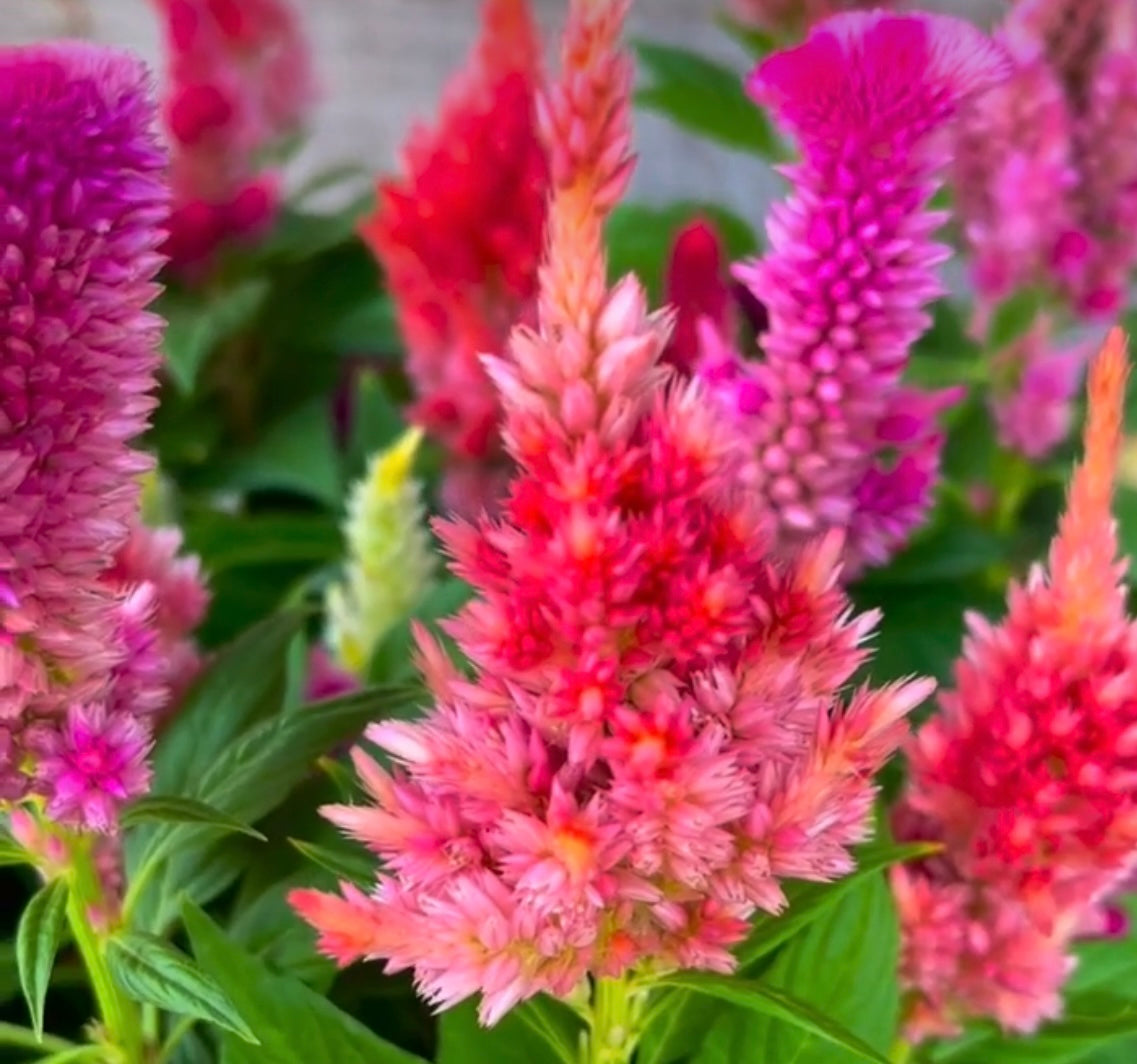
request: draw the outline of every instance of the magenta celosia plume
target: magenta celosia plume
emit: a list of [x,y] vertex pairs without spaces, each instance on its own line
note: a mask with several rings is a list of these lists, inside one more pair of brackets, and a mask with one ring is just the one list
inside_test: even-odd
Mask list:
[[783,561],[773,558],[763,516],[746,484],[751,457],[696,382],[680,382],[659,361],[670,334],[669,314],[649,314],[642,286],[631,276],[609,289],[602,225],[628,184],[632,66],[617,45],[628,3],[582,0],[571,5],[561,79],[542,108],[554,187],[536,327],[514,329],[507,355],[486,360],[504,406],[504,439],[517,468],[499,518],[439,524],[456,573],[474,586],[477,597],[445,626],[475,668],[468,680],[424,631],[418,634],[420,661],[435,701],[422,722],[374,724],[367,734],[398,766],[388,773],[361,750],[354,756],[371,804],[327,809],[328,817],[379,855],[384,866],[369,893],[345,885],[341,895],[296,891],[291,902],[319,930],[321,948],[340,962],[382,957],[390,970],[413,968],[421,993],[442,1007],[481,992],[481,1019],[488,1024],[534,993],[568,994],[586,975],[617,976],[638,967],[730,969],[752,912],[781,910],[785,878],[834,879],[851,871],[849,846],[871,833],[872,775],[906,734],[905,714],[930,691],[923,681],[838,695],[859,665],[874,616],[855,617],[837,580],[840,538],[832,533]]
[[1137,624],[1127,616],[1127,592],[1111,508],[1127,370],[1124,337],[1115,330],[1091,370],[1084,462],[1074,474],[1067,508],[1045,566],[1033,569],[1025,585],[1011,585],[1006,619],[996,625],[972,615],[963,656],[957,665],[955,690],[941,697],[941,711],[923,727],[910,749],[911,775],[903,806],[904,835],[942,840],[946,853],[921,866],[895,872],[895,886],[905,938],[902,972],[911,1000],[910,1028],[915,1036],[953,1032],[966,1017],[989,1016],[1015,1030],[1030,1030],[1060,1009],[1060,985],[1070,968],[1069,941],[1089,927],[1100,903],[1127,878],[1137,856]]
[[152,408],[160,322],[144,310],[155,294],[167,200],[162,178],[165,162],[153,129],[154,110],[142,64],[115,52],[77,44],[0,51],[0,92],[7,128],[0,151],[3,247],[0,275],[4,356],[0,372],[0,626],[0,799],[14,800],[36,789],[47,797],[49,814],[100,828],[110,827],[113,807],[145,787],[151,715],[163,709],[181,654],[167,660],[160,652],[172,625],[183,635],[200,614],[202,601],[192,571],[170,569],[175,542],[154,543],[160,565],[141,562],[139,545],[155,534],[138,530],[140,474],[151,462],[130,444],[143,430]]
[[973,253],[973,277],[987,308],[1023,285],[1045,284],[1067,298],[1078,314],[1109,319],[1124,302],[1129,273],[1137,257],[1137,140],[1132,131],[1137,123],[1137,2],[1133,0],[1018,0],[1001,32],[1015,60],[1015,71],[1006,84],[968,108],[960,125],[955,154],[955,188],[966,235]]
[[944,17],[853,13],[836,17],[816,27],[805,44],[766,59],[749,80],[751,93],[798,142],[803,160],[782,170],[793,185],[791,197],[773,209],[768,225],[770,249],[766,257],[738,268],[737,275],[768,309],[770,325],[761,339],[762,362],[739,364],[734,387],[717,389],[757,451],[760,495],[776,524],[780,544],[796,543],[832,528],[848,529],[849,567],[884,562],[925,517],[936,478],[942,441],[935,417],[958,393],[922,393],[899,384],[911,346],[930,323],[924,307],[942,291],[936,268],[949,253],[931,237],[945,216],[927,206],[946,158],[944,131],[960,103],[998,80],[1006,65],[1001,50],[970,24]]
[[277,181],[266,158],[298,133],[315,94],[308,42],[287,0],[150,0],[162,21],[168,70],[163,116],[173,151],[171,173],[174,205],[166,251],[176,268],[200,268],[227,238],[249,236],[266,228],[275,213],[278,199]]
[[416,128],[404,149],[405,176],[380,182],[378,209],[360,231],[384,267],[407,349],[408,369],[416,394],[413,418],[448,450],[452,464],[445,487],[448,504],[471,513],[500,494],[506,479],[501,472],[500,403],[480,361],[481,353],[500,349],[514,322],[532,317],[548,190],[547,163],[537,130],[536,95],[541,84],[540,49],[527,0],[484,0],[482,37],[467,66],[448,87],[437,129]]

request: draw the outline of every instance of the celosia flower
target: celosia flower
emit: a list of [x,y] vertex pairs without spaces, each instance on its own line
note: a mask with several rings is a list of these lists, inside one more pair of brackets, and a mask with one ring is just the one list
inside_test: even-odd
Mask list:
[[138,715],[150,711],[161,714],[170,711],[200,669],[201,661],[193,636],[208,609],[209,595],[200,570],[200,560],[194,556],[179,556],[183,534],[175,527],[153,529],[137,523],[103,579],[124,597],[124,610],[135,632],[127,657],[117,671],[107,707]]
[[308,659],[308,673],[305,688],[307,701],[319,701],[333,698],[356,691],[361,687],[360,679],[356,674],[340,666],[323,645],[316,644],[310,648]]
[[468,65],[448,87],[437,129],[417,128],[405,148],[405,177],[380,182],[378,208],[360,231],[384,267],[407,349],[408,369],[416,394],[413,417],[430,435],[443,443],[452,458],[452,474],[444,486],[447,504],[470,514],[500,495],[505,479],[492,467],[503,459],[499,433],[500,405],[479,358],[482,353],[499,349],[514,322],[532,316],[548,189],[547,164],[536,126],[536,95],[540,82],[540,51],[527,0],[485,0],[482,38]]
[[[143,431],[152,406],[159,322],[144,310],[155,294],[165,197],[161,179],[165,159],[152,132],[153,110],[142,65],[123,54],[69,43],[0,52],[0,87],[6,131],[0,149],[4,203],[0,213],[0,290],[4,354],[0,371],[0,582],[7,587],[0,613],[0,798],[17,800],[27,792],[36,760],[45,751],[59,758],[87,733],[99,710],[76,710],[107,699],[115,670],[126,656],[121,629],[128,605],[106,579],[109,562],[126,543],[138,510],[139,476],[151,463],[128,443]],[[57,809],[103,810],[96,794],[69,776],[57,780],[41,766],[37,778]],[[141,784],[142,774],[131,769],[113,793]],[[113,718],[110,733],[124,740],[130,730]],[[146,745],[130,736],[131,751]]]
[[729,7],[731,12],[740,22],[786,38],[799,36],[814,25],[831,16],[841,12],[872,8],[880,9],[894,6],[897,0],[731,0]]
[[128,798],[144,793],[148,786],[150,773],[145,759],[150,746],[149,735],[140,723],[125,713],[107,714],[102,706],[77,705],[70,710],[64,730],[52,740],[37,770],[51,793],[46,812],[53,819],[64,822],[76,821],[98,831],[107,831],[112,827],[117,807]]
[[177,267],[200,266],[228,238],[252,235],[266,227],[277,209],[277,178],[265,169],[274,153],[298,133],[315,93],[308,46],[301,27],[286,0],[152,0],[163,22],[169,85],[162,113],[173,148],[171,176],[175,202],[166,250]]
[[348,555],[344,581],[328,589],[326,600],[328,624],[327,642],[339,665],[357,677],[364,678],[372,656],[383,636],[415,607],[431,584],[436,562],[426,525],[421,486],[411,473],[421,434],[418,430],[409,430],[395,443],[372,458],[367,473],[354,488],[348,501],[345,531]]
[[690,374],[700,361],[704,344],[700,337],[701,331],[709,327],[728,344],[736,330],[732,305],[732,293],[727,279],[721,238],[714,224],[698,217],[680,231],[672,246],[666,274],[665,299],[675,310],[675,320],[671,337],[663,356],[664,361],[676,367],[680,372]]
[[[1137,855],[1137,624],[1126,616],[1127,594],[1110,507],[1120,437],[1126,368],[1123,336],[1115,330],[1091,370],[1085,459],[1072,480],[1068,508],[1052,546],[1047,569],[1034,568],[1025,586],[1010,587],[1008,616],[998,626],[972,615],[964,654],[956,668],[956,690],[941,698],[941,712],[923,727],[913,745],[905,807],[922,819],[919,834],[943,840],[947,851],[933,865],[896,872],[895,882],[905,936],[902,973],[914,1005],[911,1023],[913,1036],[955,1029],[968,1016],[992,1016],[1010,1029],[1029,1030],[1058,1011],[1057,991],[1067,970],[1070,940],[1085,931],[1093,911],[1129,874]],[[956,916],[929,924],[930,914],[945,908]]]
[[960,21],[938,16],[891,16],[875,13],[838,16],[816,28],[805,44],[767,59],[750,78],[750,91],[798,141],[804,159],[784,171],[794,185],[790,199],[774,208],[768,224],[770,252],[736,271],[769,312],[770,323],[760,342],[765,361],[739,365],[734,389],[718,389],[758,451],[760,495],[776,523],[782,545],[834,528],[849,529],[849,568],[885,562],[926,515],[936,477],[942,440],[934,416],[955,394],[923,394],[899,384],[911,346],[931,320],[922,308],[942,290],[935,270],[949,252],[930,237],[945,216],[926,207],[946,158],[943,132],[961,101],[993,84],[1004,71],[1003,53],[978,30]]
[[516,1003],[541,991],[565,996],[588,974],[614,978],[636,967],[728,969],[754,910],[780,911],[784,878],[833,879],[851,871],[850,845],[869,835],[874,773],[905,735],[904,715],[930,690],[925,681],[859,691],[845,704],[838,695],[860,663],[874,616],[853,617],[837,578],[840,538],[834,533],[782,562],[772,559],[762,517],[741,485],[749,457],[696,382],[676,383],[658,361],[669,339],[669,317],[647,312],[643,288],[631,277],[608,289],[602,225],[629,181],[631,63],[615,46],[628,4],[581,0],[571,6],[562,80],[544,108],[554,183],[537,327],[515,329],[507,357],[486,360],[505,407],[504,440],[518,467],[500,518],[439,524],[456,572],[476,589],[476,598],[445,626],[475,669],[468,680],[425,632],[418,632],[420,662],[435,704],[419,723],[377,723],[366,733],[399,767],[390,774],[360,750],[354,760],[372,804],[328,809],[327,816],[382,857],[383,868],[370,894],[295,892],[292,903],[319,931],[321,948],[342,963],[378,956],[393,970],[413,968],[422,994],[442,1008],[480,991],[482,1021],[491,1024]]
[[990,403],[1000,444],[1032,459],[1043,458],[1067,437],[1072,420],[1074,398],[1091,351],[1089,343],[1079,343],[1055,351],[1051,338],[1051,320],[1042,315],[1027,332],[992,357],[992,389]]
[[1006,85],[968,110],[956,149],[956,188],[966,233],[975,256],[973,276],[987,304],[995,303],[1020,285],[1046,282],[1069,299],[1078,312],[1089,317],[1111,317],[1124,300],[1130,270],[1137,258],[1137,242],[1131,235],[1137,225],[1137,140],[1130,132],[1137,121],[1137,13],[1131,0],[1020,0],[1008,17],[1003,34],[1016,60],[1016,72]]

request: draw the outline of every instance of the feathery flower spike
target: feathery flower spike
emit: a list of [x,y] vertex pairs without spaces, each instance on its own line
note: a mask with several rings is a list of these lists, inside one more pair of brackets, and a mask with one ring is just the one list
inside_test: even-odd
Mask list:
[[935,268],[949,255],[931,236],[945,216],[926,207],[946,160],[943,133],[961,101],[995,83],[1005,70],[1003,52],[972,25],[945,16],[858,14],[836,16],[814,29],[806,43],[768,58],[750,77],[750,91],[798,141],[803,159],[783,171],[793,184],[791,197],[773,209],[768,224],[770,251],[763,259],[740,266],[735,273],[769,310],[770,327],[760,339],[764,362],[740,364],[733,389],[718,389],[758,452],[759,493],[776,523],[780,545],[797,543],[831,528],[848,529],[848,569],[884,563],[925,516],[936,479],[942,440],[935,416],[958,392],[925,393],[899,384],[911,345],[930,322],[923,307],[942,291]]
[[468,64],[447,89],[437,130],[415,129],[404,150],[405,177],[380,181],[378,207],[360,232],[384,267],[407,349],[408,369],[416,394],[413,419],[446,447],[452,461],[444,487],[445,503],[462,513],[474,513],[500,495],[504,484],[499,401],[479,359],[482,353],[500,349],[515,321],[532,319],[548,192],[548,167],[537,129],[536,96],[541,83],[540,49],[527,0],[484,0],[482,37]]
[[329,808],[326,815],[384,862],[372,891],[296,891],[290,902],[318,930],[320,948],[341,963],[380,957],[390,970],[413,969],[420,993],[442,1009],[480,992],[480,1018],[488,1025],[538,991],[567,996],[586,975],[615,978],[636,967],[729,969],[752,912],[782,908],[784,878],[833,879],[851,871],[849,846],[870,834],[874,773],[906,735],[905,714],[930,692],[923,681],[838,695],[866,655],[859,647],[876,617],[855,617],[837,579],[840,538],[828,535],[788,561],[776,561],[744,480],[749,457],[695,382],[678,383],[658,362],[669,338],[669,315],[647,313],[643,289],[631,276],[608,289],[601,228],[629,178],[631,64],[617,45],[628,3],[573,0],[563,55],[564,73],[541,113],[550,144],[554,190],[536,328],[516,327],[507,356],[486,359],[504,405],[505,440],[517,467],[500,518],[438,524],[455,572],[474,587],[477,596],[445,626],[474,668],[468,679],[423,631],[418,636],[420,663],[435,703],[417,723],[376,723],[366,733],[398,766],[388,773],[360,749],[353,755],[370,804]]
[[[7,130],[0,146],[0,334],[4,351],[0,367],[0,634],[0,799],[19,800],[34,785],[46,791],[51,808],[79,810],[105,822],[98,782],[114,780],[106,795],[126,798],[145,782],[137,762],[148,741],[115,714],[103,716],[100,709],[129,650],[123,637],[132,604],[107,582],[107,567],[127,541],[139,508],[139,476],[151,461],[129,443],[144,430],[152,407],[160,322],[144,310],[154,296],[166,202],[162,179],[165,161],[153,131],[154,111],[143,66],[123,53],[71,43],[0,50],[0,93]],[[84,760],[88,739],[119,748],[120,773],[97,771],[82,788],[71,769],[56,776],[42,757]]]
[[391,446],[373,457],[363,478],[355,485],[348,502],[344,531],[349,555],[344,580],[330,587],[325,598],[328,622],[327,643],[340,667],[359,679],[365,679],[370,660],[383,636],[421,601],[434,576],[435,556],[429,539],[420,483],[413,476],[412,467],[421,438],[421,431],[412,428]]
[[151,0],[162,21],[168,69],[163,116],[173,149],[171,180],[175,200],[166,249],[175,268],[199,271],[227,238],[252,236],[266,228],[275,214],[279,196],[276,176],[266,168],[266,160],[298,133],[316,93],[307,40],[296,16],[286,0]]
[[[1090,370],[1085,457],[1073,476],[1068,503],[1045,568],[1035,567],[1025,586],[1011,585],[1006,618],[998,626],[972,615],[954,690],[942,696],[940,712],[921,729],[910,751],[911,772],[902,814],[919,824],[914,834],[941,839],[947,849],[932,863],[895,872],[894,880],[905,936],[903,973],[915,1006],[910,1025],[915,1036],[955,1029],[968,1016],[991,1016],[1007,1027],[1028,1032],[1060,1009],[1058,991],[1070,967],[1069,942],[1091,925],[1101,902],[1131,874],[1137,853],[1137,625],[1126,613],[1127,596],[1111,505],[1120,442],[1127,363],[1123,333],[1114,329]],[[954,910],[954,918],[929,924],[929,913]]]

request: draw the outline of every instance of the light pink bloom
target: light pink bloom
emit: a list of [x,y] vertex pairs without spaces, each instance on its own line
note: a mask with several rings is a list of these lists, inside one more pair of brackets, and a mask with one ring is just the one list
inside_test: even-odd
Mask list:
[[648,312],[642,287],[631,277],[609,288],[602,226],[629,181],[631,63],[617,45],[628,3],[573,3],[561,79],[544,107],[554,183],[536,329],[515,328],[507,356],[486,359],[504,406],[504,439],[518,467],[499,518],[438,524],[456,573],[475,586],[477,597],[445,625],[475,670],[470,679],[420,630],[420,662],[435,702],[421,722],[375,724],[366,734],[398,767],[390,773],[360,752],[355,758],[370,804],[328,809],[327,816],[381,857],[383,868],[370,895],[297,892],[292,903],[321,933],[321,948],[342,963],[380,956],[392,971],[412,967],[421,993],[441,1008],[479,992],[485,1024],[539,991],[567,995],[587,974],[619,976],[638,966],[730,970],[751,913],[784,907],[783,879],[829,880],[851,871],[850,846],[870,835],[875,772],[906,735],[905,716],[931,689],[924,681],[840,694],[861,662],[875,616],[854,617],[838,578],[840,536],[829,535],[780,562],[745,483],[750,456],[697,383],[677,384],[659,361],[669,338],[669,317]]
[[[1111,509],[1127,368],[1124,337],[1115,329],[1091,369],[1084,463],[1074,473],[1067,511],[1050,550],[1048,566],[1034,568],[1025,586],[1011,585],[1006,619],[997,625],[973,615],[953,691],[941,697],[941,711],[921,729],[910,751],[911,772],[903,808],[919,820],[908,835],[943,840],[946,852],[932,864],[896,874],[895,883],[906,935],[902,968],[913,1010],[914,1035],[952,1028],[968,1016],[992,1016],[1015,1030],[1029,1030],[1059,1010],[1057,994],[1069,965],[1064,959],[1075,936],[1085,933],[1099,904],[1130,875],[1137,857],[1137,625],[1126,615],[1127,593]],[[931,913],[943,909],[947,917],[928,924]]]
[[[129,445],[144,429],[152,408],[160,322],[144,310],[157,292],[153,279],[162,261],[156,251],[166,210],[161,177],[165,162],[152,131],[153,110],[142,65],[124,55],[84,44],[0,50],[0,91],[7,125],[0,156],[5,200],[0,215],[0,300],[4,308],[0,368],[0,582],[5,586],[0,611],[0,799],[19,799],[33,783],[26,770],[43,752],[59,750],[69,709],[107,698],[114,673],[129,652],[122,640],[132,607],[105,580],[111,559],[126,543],[140,506],[138,476],[151,461]],[[86,791],[56,792],[53,779],[40,771],[37,778],[58,808],[84,809]]]
[[993,356],[991,405],[1000,444],[1032,459],[1044,458],[1067,437],[1071,426],[1074,402],[1092,347],[1086,342],[1056,350],[1051,339],[1051,321],[1042,316],[1027,333]]
[[769,312],[769,328],[760,339],[763,361],[740,363],[731,387],[715,387],[759,456],[757,491],[776,524],[779,546],[791,545],[831,528],[848,529],[848,569],[884,563],[925,517],[938,473],[942,437],[935,415],[959,393],[926,394],[900,384],[911,346],[930,323],[924,307],[942,291],[936,268],[950,253],[931,238],[945,216],[927,207],[947,159],[945,132],[960,103],[999,80],[1006,66],[1002,51],[973,26],[943,16],[840,15],[816,27],[805,44],[770,57],[750,77],[750,92],[798,142],[803,158],[783,171],[793,185],[790,198],[773,209],[768,224],[770,250],[766,256],[735,271]]

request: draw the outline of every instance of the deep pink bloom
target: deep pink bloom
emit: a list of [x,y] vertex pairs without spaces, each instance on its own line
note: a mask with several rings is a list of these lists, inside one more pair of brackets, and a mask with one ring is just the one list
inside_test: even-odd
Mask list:
[[1002,33],[1016,61],[1012,79],[968,109],[959,128],[955,169],[957,199],[974,256],[973,275],[986,304],[994,304],[1024,284],[1045,284],[1067,297],[1078,313],[1091,318],[1111,318],[1124,301],[1130,271],[1137,256],[1137,138],[1131,134],[1137,119],[1137,10],[1131,0],[1020,0],[1009,15]]
[[704,343],[700,338],[700,331],[709,327],[729,344],[736,329],[731,290],[726,274],[725,254],[720,235],[713,223],[698,217],[680,231],[672,246],[666,274],[665,299],[675,310],[675,323],[663,359],[683,373],[692,373],[702,358]]
[[993,356],[991,405],[1000,444],[1032,459],[1044,458],[1068,436],[1072,420],[1074,402],[1092,346],[1084,341],[1056,351],[1051,338],[1051,321],[1045,316],[1039,318],[1027,333]]
[[513,323],[532,316],[548,191],[548,166],[537,131],[536,94],[541,84],[540,49],[527,0],[485,0],[482,37],[467,66],[448,87],[437,129],[416,128],[404,150],[405,177],[380,182],[378,208],[360,231],[384,267],[407,348],[408,368],[416,393],[414,419],[445,446],[453,461],[449,501],[470,514],[500,495],[506,482],[493,465],[501,462],[500,405],[479,358],[483,353],[500,349]]
[[544,108],[554,183],[536,329],[515,328],[506,357],[486,358],[504,407],[504,439],[517,467],[500,517],[438,524],[456,572],[478,595],[445,626],[474,668],[473,679],[458,671],[435,641],[418,632],[420,663],[435,703],[422,721],[373,724],[366,734],[399,767],[389,773],[360,750],[354,758],[370,804],[329,809],[326,815],[383,859],[372,894],[298,892],[292,903],[321,933],[321,948],[342,963],[378,956],[393,970],[413,968],[421,993],[442,1008],[480,991],[483,1023],[540,991],[566,995],[587,975],[619,976],[639,965],[729,971],[753,911],[782,909],[784,879],[832,880],[852,870],[849,847],[870,834],[875,772],[906,734],[905,715],[930,692],[926,681],[840,694],[866,655],[860,647],[876,617],[855,617],[837,578],[841,539],[832,533],[780,562],[746,485],[750,456],[697,383],[677,383],[659,361],[669,338],[669,315],[648,313],[643,290],[633,277],[609,289],[602,226],[629,180],[631,64],[616,45],[628,3],[573,3],[561,79]]
[[270,169],[272,155],[298,133],[315,94],[310,54],[304,32],[287,0],[151,0],[162,20],[168,68],[163,117],[173,150],[171,177],[175,200],[166,250],[177,268],[201,267],[227,238],[253,236],[271,224],[279,199],[276,179]]
[[310,701],[318,701],[337,697],[360,689],[360,681],[356,675],[339,666],[323,644],[317,644],[310,647],[308,659],[308,674],[306,688],[306,698]]
[[[897,887],[907,932],[903,969],[915,1007],[914,1033],[927,1033],[971,1015],[992,1015],[1007,1026],[1027,1031],[1057,1011],[1056,992],[1065,970],[1060,962],[1074,936],[1084,933],[1096,908],[1129,874],[1137,857],[1137,625],[1126,614],[1127,593],[1110,506],[1121,428],[1126,370],[1124,338],[1115,330],[1091,370],[1085,460],[1073,477],[1068,508],[1051,548],[1048,567],[1033,570],[1025,586],[1011,585],[1008,616],[996,626],[976,616],[969,617],[970,633],[956,671],[956,689],[941,698],[941,711],[923,727],[910,750],[911,772],[904,806],[922,822],[916,834],[943,840],[947,851],[932,867],[898,873]],[[929,910],[942,904],[957,906],[959,919],[926,925]],[[1015,945],[991,946],[1011,930]]]
[[58,821],[81,824],[103,833],[114,826],[116,811],[121,803],[146,792],[151,775],[146,760],[150,745],[149,733],[140,722],[125,713],[108,714],[101,706],[76,705],[70,710],[64,730],[49,744],[37,772],[51,794],[47,807],[48,816]]
[[[0,149],[4,202],[0,210],[0,300],[3,310],[0,370],[0,580],[5,588],[0,614],[0,798],[19,799],[32,783],[25,770],[40,752],[57,749],[69,707],[106,699],[113,673],[127,655],[121,637],[126,605],[104,577],[112,558],[125,544],[139,507],[138,475],[151,461],[128,444],[144,430],[152,406],[160,322],[144,310],[155,294],[165,197],[161,178],[165,160],[152,131],[153,109],[142,64],[124,55],[90,46],[69,44],[0,51],[0,92],[6,129]],[[40,781],[52,798],[53,782],[41,772]]]
[[737,269],[737,275],[769,310],[770,326],[761,338],[762,363],[740,363],[733,387],[717,389],[757,451],[760,496],[775,521],[780,545],[792,544],[831,528],[849,529],[849,568],[885,562],[927,514],[943,441],[934,415],[955,397],[950,393],[927,395],[899,385],[911,346],[930,322],[924,306],[942,291],[936,268],[949,253],[931,237],[945,216],[926,206],[946,161],[944,131],[960,103],[999,79],[1006,64],[1001,50],[971,25],[942,16],[839,15],[816,28],[804,45],[769,57],[749,79],[751,93],[798,142],[804,159],[783,171],[794,187],[789,199],[774,208],[768,223],[770,249],[766,257]]

